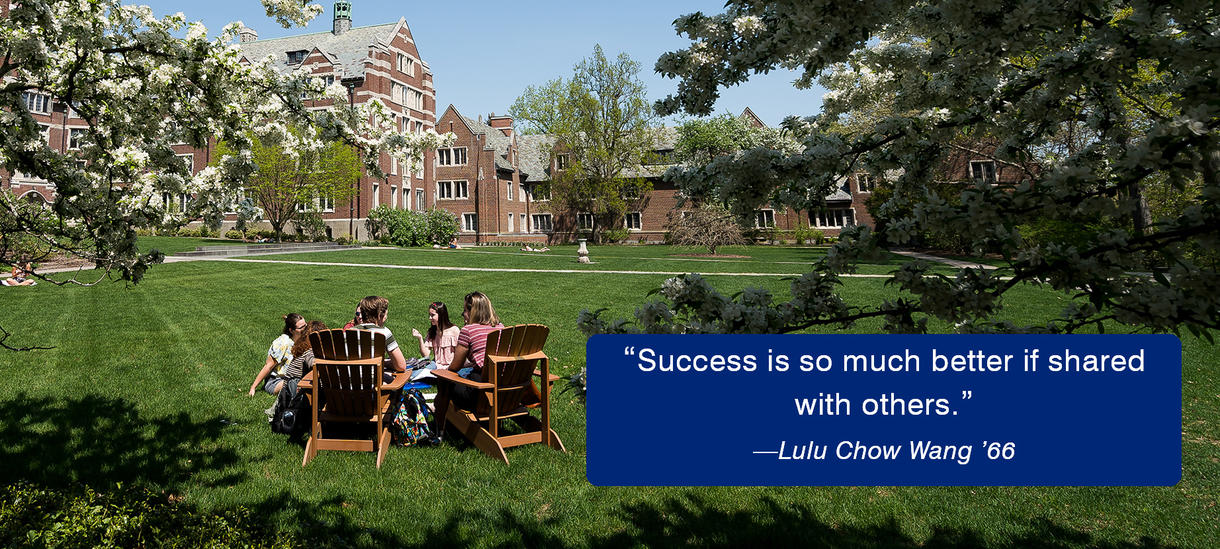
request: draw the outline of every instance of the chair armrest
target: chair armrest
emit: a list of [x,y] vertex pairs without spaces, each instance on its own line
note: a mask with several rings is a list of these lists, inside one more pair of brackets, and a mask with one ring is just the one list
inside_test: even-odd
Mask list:
[[495,387],[491,383],[477,382],[461,377],[455,372],[439,368],[431,371],[437,378],[479,389],[492,389]]
[[[548,379],[549,383],[553,383],[562,379],[560,376],[553,374],[549,374]],[[534,376],[539,377],[543,376],[541,370],[536,369],[533,373]]]
[[403,372],[399,373],[394,373],[394,377],[391,383],[382,385],[382,391],[394,391],[401,390],[409,380],[410,374],[409,372]]

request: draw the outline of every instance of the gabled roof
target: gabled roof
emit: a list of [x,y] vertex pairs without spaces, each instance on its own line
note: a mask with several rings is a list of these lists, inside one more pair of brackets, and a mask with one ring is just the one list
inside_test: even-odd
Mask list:
[[385,46],[390,42],[400,25],[405,25],[405,20],[401,19],[397,22],[386,24],[353,28],[337,36],[330,31],[278,38],[261,40],[237,44],[243,57],[253,62],[258,61],[270,55],[275,58],[277,67],[282,71],[287,72],[297,67],[288,65],[286,52],[303,50],[310,51],[316,49],[321,52],[345,75],[354,76],[363,74],[370,47]]
[[738,118],[743,120],[748,124],[754,125],[757,128],[767,128],[768,126],[747,106]]
[[485,123],[467,118],[459,113],[459,117],[463,120],[473,133],[484,135],[485,150],[493,150],[496,168],[502,170],[513,171],[514,167],[508,160],[507,156],[512,140],[500,130],[493,128]]

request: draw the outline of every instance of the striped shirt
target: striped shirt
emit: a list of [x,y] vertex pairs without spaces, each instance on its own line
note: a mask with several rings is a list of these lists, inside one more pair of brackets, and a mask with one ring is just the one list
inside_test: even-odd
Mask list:
[[467,324],[461,328],[458,338],[457,346],[464,346],[469,349],[465,366],[473,366],[476,371],[481,371],[485,355],[485,349],[488,334],[504,327],[503,323],[493,326],[477,324]]
[[366,330],[382,334],[386,336],[386,349],[387,359],[389,354],[398,349],[399,345],[391,331],[387,328],[368,323],[357,325],[355,328],[361,330]]

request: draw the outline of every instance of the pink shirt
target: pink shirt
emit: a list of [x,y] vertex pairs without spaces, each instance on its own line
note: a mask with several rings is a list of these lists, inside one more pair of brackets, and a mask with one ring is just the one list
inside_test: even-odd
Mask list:
[[499,329],[504,328],[503,324],[492,326],[477,324],[467,324],[460,329],[457,345],[462,346],[466,346],[469,350],[466,366],[474,366],[476,370],[481,370],[483,366],[487,336],[490,333]]
[[451,326],[438,334],[433,340],[429,342],[434,354],[434,358],[441,367],[447,367],[452,362],[459,338],[460,328],[456,326]]

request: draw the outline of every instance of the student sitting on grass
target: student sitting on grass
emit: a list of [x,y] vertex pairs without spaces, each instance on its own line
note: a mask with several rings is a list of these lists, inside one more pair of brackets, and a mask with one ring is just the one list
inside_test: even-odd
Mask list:
[[307,328],[299,332],[291,350],[293,358],[285,370],[284,376],[288,383],[298,383],[302,377],[313,369],[314,361],[314,354],[309,339],[311,333],[323,331],[328,329],[325,323],[321,321],[315,320],[309,322]]
[[447,368],[452,361],[458,340],[460,329],[451,322],[445,303],[437,301],[430,304],[428,309],[430,325],[426,337],[417,330],[413,329],[411,334],[418,339],[421,356],[425,358],[433,355],[433,362],[426,368],[431,369],[438,367]]
[[284,323],[283,334],[273,341],[268,351],[266,361],[264,366],[257,375],[249,390],[249,396],[254,396],[260,386],[268,393],[274,395],[278,393],[284,386],[284,374],[286,368],[293,358],[292,349],[296,335],[304,331],[307,325],[301,314],[291,313],[283,317]]
[[386,358],[394,372],[404,372],[406,362],[397,342],[391,331],[384,326],[388,316],[388,299],[380,296],[369,296],[361,300],[358,309],[363,323],[357,325],[353,328],[360,330],[367,330],[386,335]]
[[22,266],[15,264],[12,266],[11,277],[0,282],[5,286],[31,286],[37,284],[31,277],[33,269],[28,262]]

